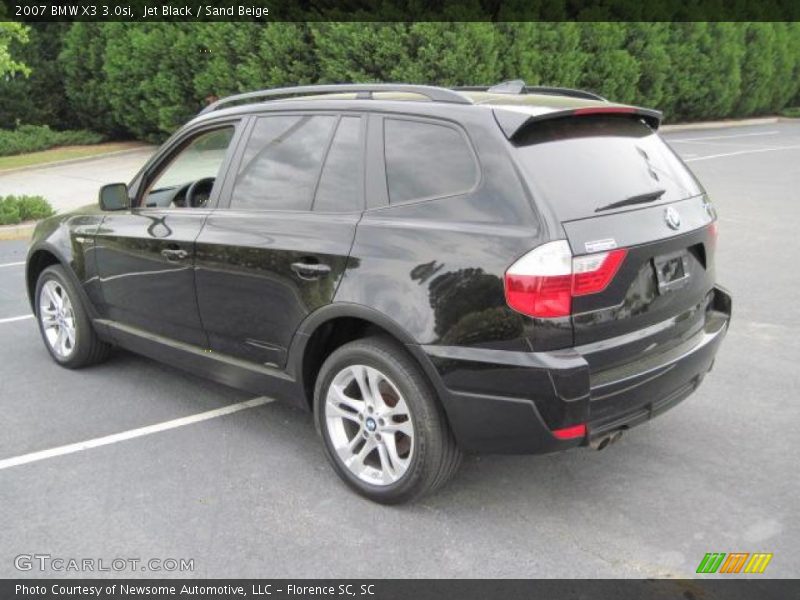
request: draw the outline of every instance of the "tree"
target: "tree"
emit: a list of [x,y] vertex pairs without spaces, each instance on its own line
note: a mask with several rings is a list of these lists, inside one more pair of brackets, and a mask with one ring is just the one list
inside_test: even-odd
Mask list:
[[18,74],[27,75],[30,71],[27,66],[12,57],[11,46],[13,42],[24,44],[28,42],[28,29],[19,23],[13,22],[0,22],[0,78],[5,78],[6,76]]
[[65,93],[69,104],[74,112],[77,124],[81,127],[114,135],[120,133],[120,128],[114,118],[108,97],[107,82],[104,70],[107,28],[104,23],[86,22],[75,22],[66,33],[58,62],[63,73]]
[[219,23],[206,23],[198,25],[200,38],[203,44],[202,52],[206,55],[206,60],[194,77],[194,87],[198,97],[219,96],[270,87],[296,85],[316,82],[317,75],[307,28],[303,24],[283,23],[257,24],[253,23],[223,22]]
[[107,82],[105,89],[115,122],[124,127],[139,139],[156,142],[161,141],[202,108],[203,102],[194,89],[194,76],[202,67],[208,56],[203,50],[203,41],[198,34],[200,24],[167,22],[130,24],[116,22],[105,24],[107,37],[103,70]]
[[396,70],[407,58],[406,54],[408,31],[408,26],[404,23],[365,23],[322,22],[310,24],[316,60],[319,70],[319,83],[325,83],[398,81],[398,74]]
[[406,39],[406,55],[394,70],[394,80],[448,86],[483,84],[491,85],[498,82],[499,59],[498,44],[500,37],[496,27],[490,23],[478,23],[418,22],[410,25]]
[[672,24],[668,48],[671,59],[671,71],[665,85],[669,90],[662,107],[671,120],[689,119],[694,120],[732,116],[736,114],[733,109],[740,93],[741,79],[741,60],[744,50],[743,27],[737,23],[714,23],[689,22]]
[[25,30],[25,43],[17,39],[11,42],[10,48],[15,62],[25,64],[25,70],[12,75],[7,73],[5,77],[0,77],[0,127],[7,128],[14,127],[17,122],[28,124],[46,124],[59,129],[68,128],[75,124],[73,113],[64,99],[63,75],[57,61],[58,56],[61,50],[63,37],[70,24],[64,23],[34,23]]
[[576,23],[509,23],[501,26],[501,30],[505,37],[501,53],[503,65],[502,69],[503,75],[501,79],[521,79],[530,85],[540,85],[570,87],[578,87],[589,56],[581,49],[581,26]]
[[670,23],[657,22],[641,22],[639,23],[628,23],[626,47],[629,53],[636,58],[638,63],[639,77],[632,102],[641,106],[660,107],[664,99],[670,92],[666,82],[670,71],[670,55],[667,49],[669,38]]
[[581,23],[581,49],[587,59],[579,80],[579,87],[591,90],[617,102],[630,103],[635,100],[637,87],[640,76],[639,61],[625,48],[627,23],[597,23]]
[[[311,83],[366,82],[405,82],[441,85],[488,85],[507,79],[524,79],[528,84],[586,88],[614,100],[663,109],[668,120],[712,119],[771,113],[800,104],[800,22],[614,22],[611,5],[583,11],[578,22],[564,21],[574,2],[565,0],[543,3],[515,0],[497,4],[496,22],[476,22],[473,17],[485,1],[446,2],[447,21],[425,21],[431,2],[408,0],[408,12],[386,13],[394,19],[383,23],[338,21],[254,23],[241,22],[35,23],[28,26],[0,21],[0,128],[12,128],[18,123],[47,124],[55,128],[83,127],[110,135],[131,134],[140,139],[159,141],[203,107],[208,97],[266,88]],[[655,7],[642,5],[643,14],[652,17]],[[407,13],[421,17],[415,22],[407,22]],[[521,14],[539,21],[520,22]]]

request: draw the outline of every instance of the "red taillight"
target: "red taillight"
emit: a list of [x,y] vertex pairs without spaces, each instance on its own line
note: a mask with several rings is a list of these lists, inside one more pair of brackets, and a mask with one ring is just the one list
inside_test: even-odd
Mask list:
[[552,433],[558,440],[566,440],[585,437],[587,429],[585,424],[580,424],[574,426],[553,430]]
[[505,287],[506,301],[511,308],[526,315],[543,318],[563,317],[571,314],[573,297],[599,293],[607,287],[617,272],[627,253],[625,249],[620,249],[577,257],[573,257],[568,243],[564,239],[539,246],[516,261],[505,273]]
[[588,295],[602,292],[607,287],[617,272],[627,253],[626,249],[618,249],[607,252],[573,258],[573,271],[572,296],[578,296]]
[[594,107],[587,107],[575,109],[572,115],[582,115],[605,114],[629,114],[637,112],[636,107],[616,106],[598,106]]
[[709,227],[709,231],[711,238],[712,244],[716,245],[718,238],[718,225],[716,220],[710,223]]
[[571,275],[545,277],[541,276],[511,275],[507,273],[505,279],[506,300],[509,306],[515,310],[531,316],[543,317],[557,317],[569,315],[571,311]]

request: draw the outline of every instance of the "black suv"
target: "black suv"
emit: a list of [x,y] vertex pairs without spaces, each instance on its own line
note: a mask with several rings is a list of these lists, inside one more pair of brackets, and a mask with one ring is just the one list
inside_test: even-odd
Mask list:
[[225,98],[211,105],[168,140],[129,184],[102,187],[99,205],[55,217],[38,224],[27,260],[27,286],[45,344],[55,361],[70,369],[98,363],[117,345],[256,394],[283,399],[313,413],[329,460],[342,479],[363,495],[386,504],[406,501],[446,483],[458,466],[461,452],[544,453],[580,446],[603,448],[628,429],[675,405],[696,389],[711,366],[730,319],[731,297],[715,284],[716,215],[700,184],[656,132],[662,115],[658,111],[611,103],[592,93],[511,82],[490,88],[449,89],[414,85],[329,85],[267,90]]

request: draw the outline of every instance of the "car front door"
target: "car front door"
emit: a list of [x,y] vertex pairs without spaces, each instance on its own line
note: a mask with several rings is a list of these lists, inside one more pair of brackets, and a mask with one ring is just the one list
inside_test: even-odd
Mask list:
[[131,190],[135,194],[130,210],[107,213],[97,233],[96,260],[103,301],[99,308],[103,317],[117,323],[174,340],[207,347],[207,340],[200,321],[195,290],[194,265],[194,243],[218,198],[222,183],[221,179],[236,139],[238,123],[228,122],[190,132],[164,149]]
[[346,268],[357,224],[364,207],[363,165],[364,161],[364,118],[356,114],[299,114],[272,114],[254,119],[234,165],[235,176],[227,177],[219,208],[211,213],[196,243],[196,273],[199,310],[212,350],[256,363],[283,368],[286,360],[288,347],[299,324],[309,313],[331,301]]

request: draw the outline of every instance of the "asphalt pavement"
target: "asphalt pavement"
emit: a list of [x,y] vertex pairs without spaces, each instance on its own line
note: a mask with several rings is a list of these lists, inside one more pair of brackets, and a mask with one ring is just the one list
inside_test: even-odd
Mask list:
[[[24,291],[24,242],[0,242],[0,577],[82,576],[88,573],[50,569],[17,570],[15,557],[36,554],[101,561],[107,566],[115,559],[193,559],[193,571],[126,569],[93,574],[107,576],[289,577],[691,577],[706,552],[767,552],[775,555],[762,577],[796,577],[800,552],[798,460],[800,409],[800,303],[796,261],[800,255],[800,123],[780,123],[750,127],[669,133],[666,137],[704,183],[719,213],[718,279],[734,297],[733,323],[712,372],[694,395],[666,414],[627,433],[617,444],[601,452],[582,449],[548,456],[470,456],[446,489],[411,506],[377,506],[349,492],[327,465],[309,415],[275,402],[222,415],[224,410],[252,397],[123,351],[103,365],[77,372],[53,364],[40,340]],[[93,160],[93,177],[74,174],[84,167],[59,168],[55,178],[45,169],[0,177],[0,194],[18,183],[57,186],[63,199],[82,193],[92,202],[99,173],[118,175]]]

